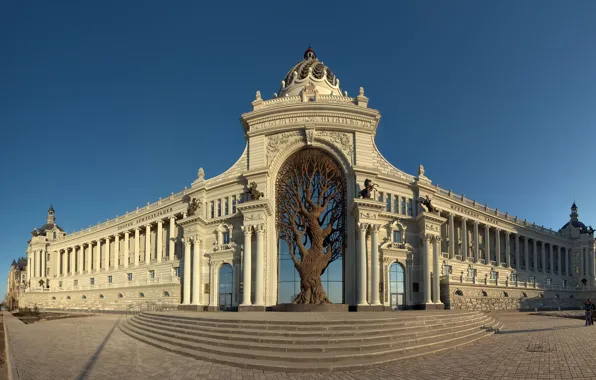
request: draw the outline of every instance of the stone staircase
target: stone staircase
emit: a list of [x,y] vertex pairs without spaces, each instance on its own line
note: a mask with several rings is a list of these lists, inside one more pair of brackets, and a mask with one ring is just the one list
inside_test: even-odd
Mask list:
[[143,312],[121,323],[120,328],[125,334],[144,342],[169,351],[202,360],[244,368],[289,372],[325,372],[364,369],[416,356],[447,350],[488,336],[501,329],[501,324],[488,315],[480,312],[430,311],[383,313],[383,318],[372,312],[355,319],[344,313],[343,319],[311,320],[274,320],[210,318],[203,313],[199,315],[188,313],[161,313]]

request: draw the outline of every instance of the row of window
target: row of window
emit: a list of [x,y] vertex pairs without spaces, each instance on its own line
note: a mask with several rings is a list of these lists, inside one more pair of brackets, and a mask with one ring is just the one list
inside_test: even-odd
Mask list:
[[[170,296],[169,292],[165,291],[162,293],[162,297],[168,297]],[[144,298],[145,296],[143,292],[139,292],[137,297]],[[124,298],[124,294],[120,293],[118,294],[118,298]],[[103,294],[99,294],[98,298],[100,299],[104,299],[104,295]],[[87,299],[86,295],[82,295],[81,299]],[[68,300],[72,299],[71,298],[69,295],[65,298]],[[56,300],[56,296],[52,297],[52,300]]]
[[235,195],[229,197],[225,197],[221,199],[214,200],[210,202],[210,210],[209,208],[210,218],[220,217],[228,215],[232,215],[236,213],[237,200],[237,196]]
[[[149,275],[149,279],[154,280],[155,278],[155,270],[150,270],[148,271]],[[113,276],[108,274],[107,278],[108,280],[108,284],[112,284],[113,282]],[[128,281],[133,281],[133,273],[127,273],[127,277]],[[95,283],[95,279],[96,278],[92,277],[88,280],[90,280],[90,285],[94,285]],[[74,286],[78,286],[78,279],[74,279]],[[177,266],[176,271],[176,276],[180,275],[179,274],[179,269]],[[59,281],[59,287],[61,288],[63,285],[63,281]]]
[[402,215],[413,216],[413,198],[407,198],[402,196],[389,194],[390,193],[379,192],[378,200],[386,203],[386,211]]

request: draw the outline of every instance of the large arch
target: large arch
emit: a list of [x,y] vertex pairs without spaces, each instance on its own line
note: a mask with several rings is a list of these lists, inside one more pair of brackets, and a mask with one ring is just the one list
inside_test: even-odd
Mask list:
[[346,268],[345,254],[348,246],[347,222],[348,190],[345,168],[333,155],[318,147],[304,146],[290,154],[276,173],[275,192],[275,218],[277,234],[277,269],[278,303],[345,303],[344,281]]

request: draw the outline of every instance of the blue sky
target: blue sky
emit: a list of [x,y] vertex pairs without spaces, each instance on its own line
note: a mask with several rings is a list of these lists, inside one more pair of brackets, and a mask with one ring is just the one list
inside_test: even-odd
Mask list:
[[546,227],[559,228],[568,220],[569,208],[575,198],[583,222],[596,225],[594,158],[594,132],[596,124],[596,49],[594,45],[596,2],[590,1],[417,1],[297,3],[273,2],[214,2],[208,9],[199,2],[112,1],[94,2],[4,1],[0,8],[0,295],[5,293],[6,275],[12,259],[24,254],[31,230],[44,224],[49,205],[54,204],[58,224],[70,233],[131,210],[190,185],[199,167],[204,167],[207,178],[216,175],[234,163],[245,147],[238,116],[248,110],[257,90],[270,99],[289,68],[300,60],[309,43],[341,80],[342,88],[354,96],[362,85],[372,106],[383,114],[376,138],[381,152],[397,167],[414,175],[422,163],[428,176],[442,187]]

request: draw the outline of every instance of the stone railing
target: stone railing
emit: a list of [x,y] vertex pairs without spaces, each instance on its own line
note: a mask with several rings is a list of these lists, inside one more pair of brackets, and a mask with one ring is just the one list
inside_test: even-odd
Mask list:
[[[60,287],[58,286],[43,291],[65,292],[67,291],[90,290],[94,290],[114,288],[121,288],[132,287],[141,285],[162,284],[180,284],[180,277],[174,276],[159,276],[153,279],[149,277],[141,279],[136,279],[132,281],[128,281],[121,283],[113,283],[93,284],[73,285],[69,285]],[[40,289],[30,290],[31,291],[41,291]]]

